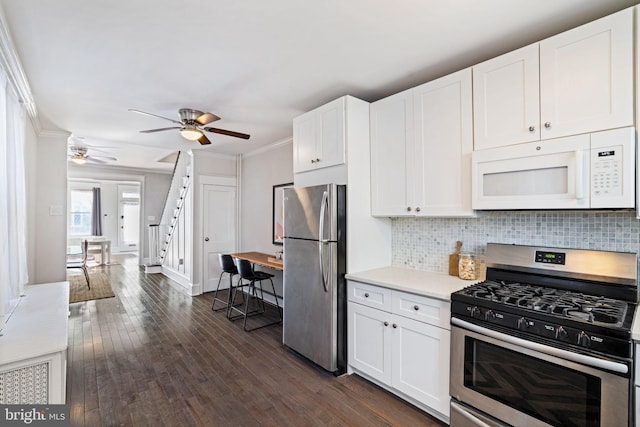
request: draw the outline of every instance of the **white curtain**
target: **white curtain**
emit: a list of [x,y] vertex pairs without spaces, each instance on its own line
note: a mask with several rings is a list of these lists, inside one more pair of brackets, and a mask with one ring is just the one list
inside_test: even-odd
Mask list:
[[24,150],[25,140],[25,112],[14,93],[8,86],[5,73],[0,69],[0,169],[5,170],[0,175],[0,328],[2,328],[7,318],[22,292],[24,286],[28,281],[26,249],[26,221],[25,166]]

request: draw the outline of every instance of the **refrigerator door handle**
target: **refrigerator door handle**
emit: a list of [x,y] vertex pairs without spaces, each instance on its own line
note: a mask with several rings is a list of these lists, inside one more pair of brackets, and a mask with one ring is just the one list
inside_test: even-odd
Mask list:
[[325,292],[328,292],[327,279],[325,275],[325,267],[323,245],[329,241],[324,238],[324,229],[325,213],[328,203],[328,192],[324,190],[321,204],[320,215],[319,228],[319,232],[318,247],[319,255],[320,273]]

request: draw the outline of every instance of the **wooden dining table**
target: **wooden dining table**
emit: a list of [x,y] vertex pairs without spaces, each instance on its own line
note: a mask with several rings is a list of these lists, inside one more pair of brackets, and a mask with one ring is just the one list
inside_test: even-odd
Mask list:
[[272,255],[260,252],[251,251],[253,252],[247,252],[235,253],[231,254],[232,257],[246,260],[252,263],[282,271],[284,268],[283,264],[283,260],[279,259]]

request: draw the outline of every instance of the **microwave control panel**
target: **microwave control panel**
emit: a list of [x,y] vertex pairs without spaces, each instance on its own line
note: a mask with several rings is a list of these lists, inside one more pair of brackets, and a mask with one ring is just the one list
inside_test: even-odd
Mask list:
[[623,195],[623,162],[622,158],[623,146],[613,146],[609,147],[602,147],[591,149],[591,197],[618,197]]

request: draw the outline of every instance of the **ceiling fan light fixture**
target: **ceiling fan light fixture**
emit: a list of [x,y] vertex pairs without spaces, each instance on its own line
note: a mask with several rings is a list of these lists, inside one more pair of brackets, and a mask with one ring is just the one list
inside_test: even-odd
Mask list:
[[202,131],[197,128],[196,126],[192,125],[187,125],[179,131],[184,138],[188,140],[194,141],[199,139],[203,135]]
[[71,160],[75,163],[79,165],[82,165],[86,163],[87,161],[87,159],[81,156],[74,156]]

